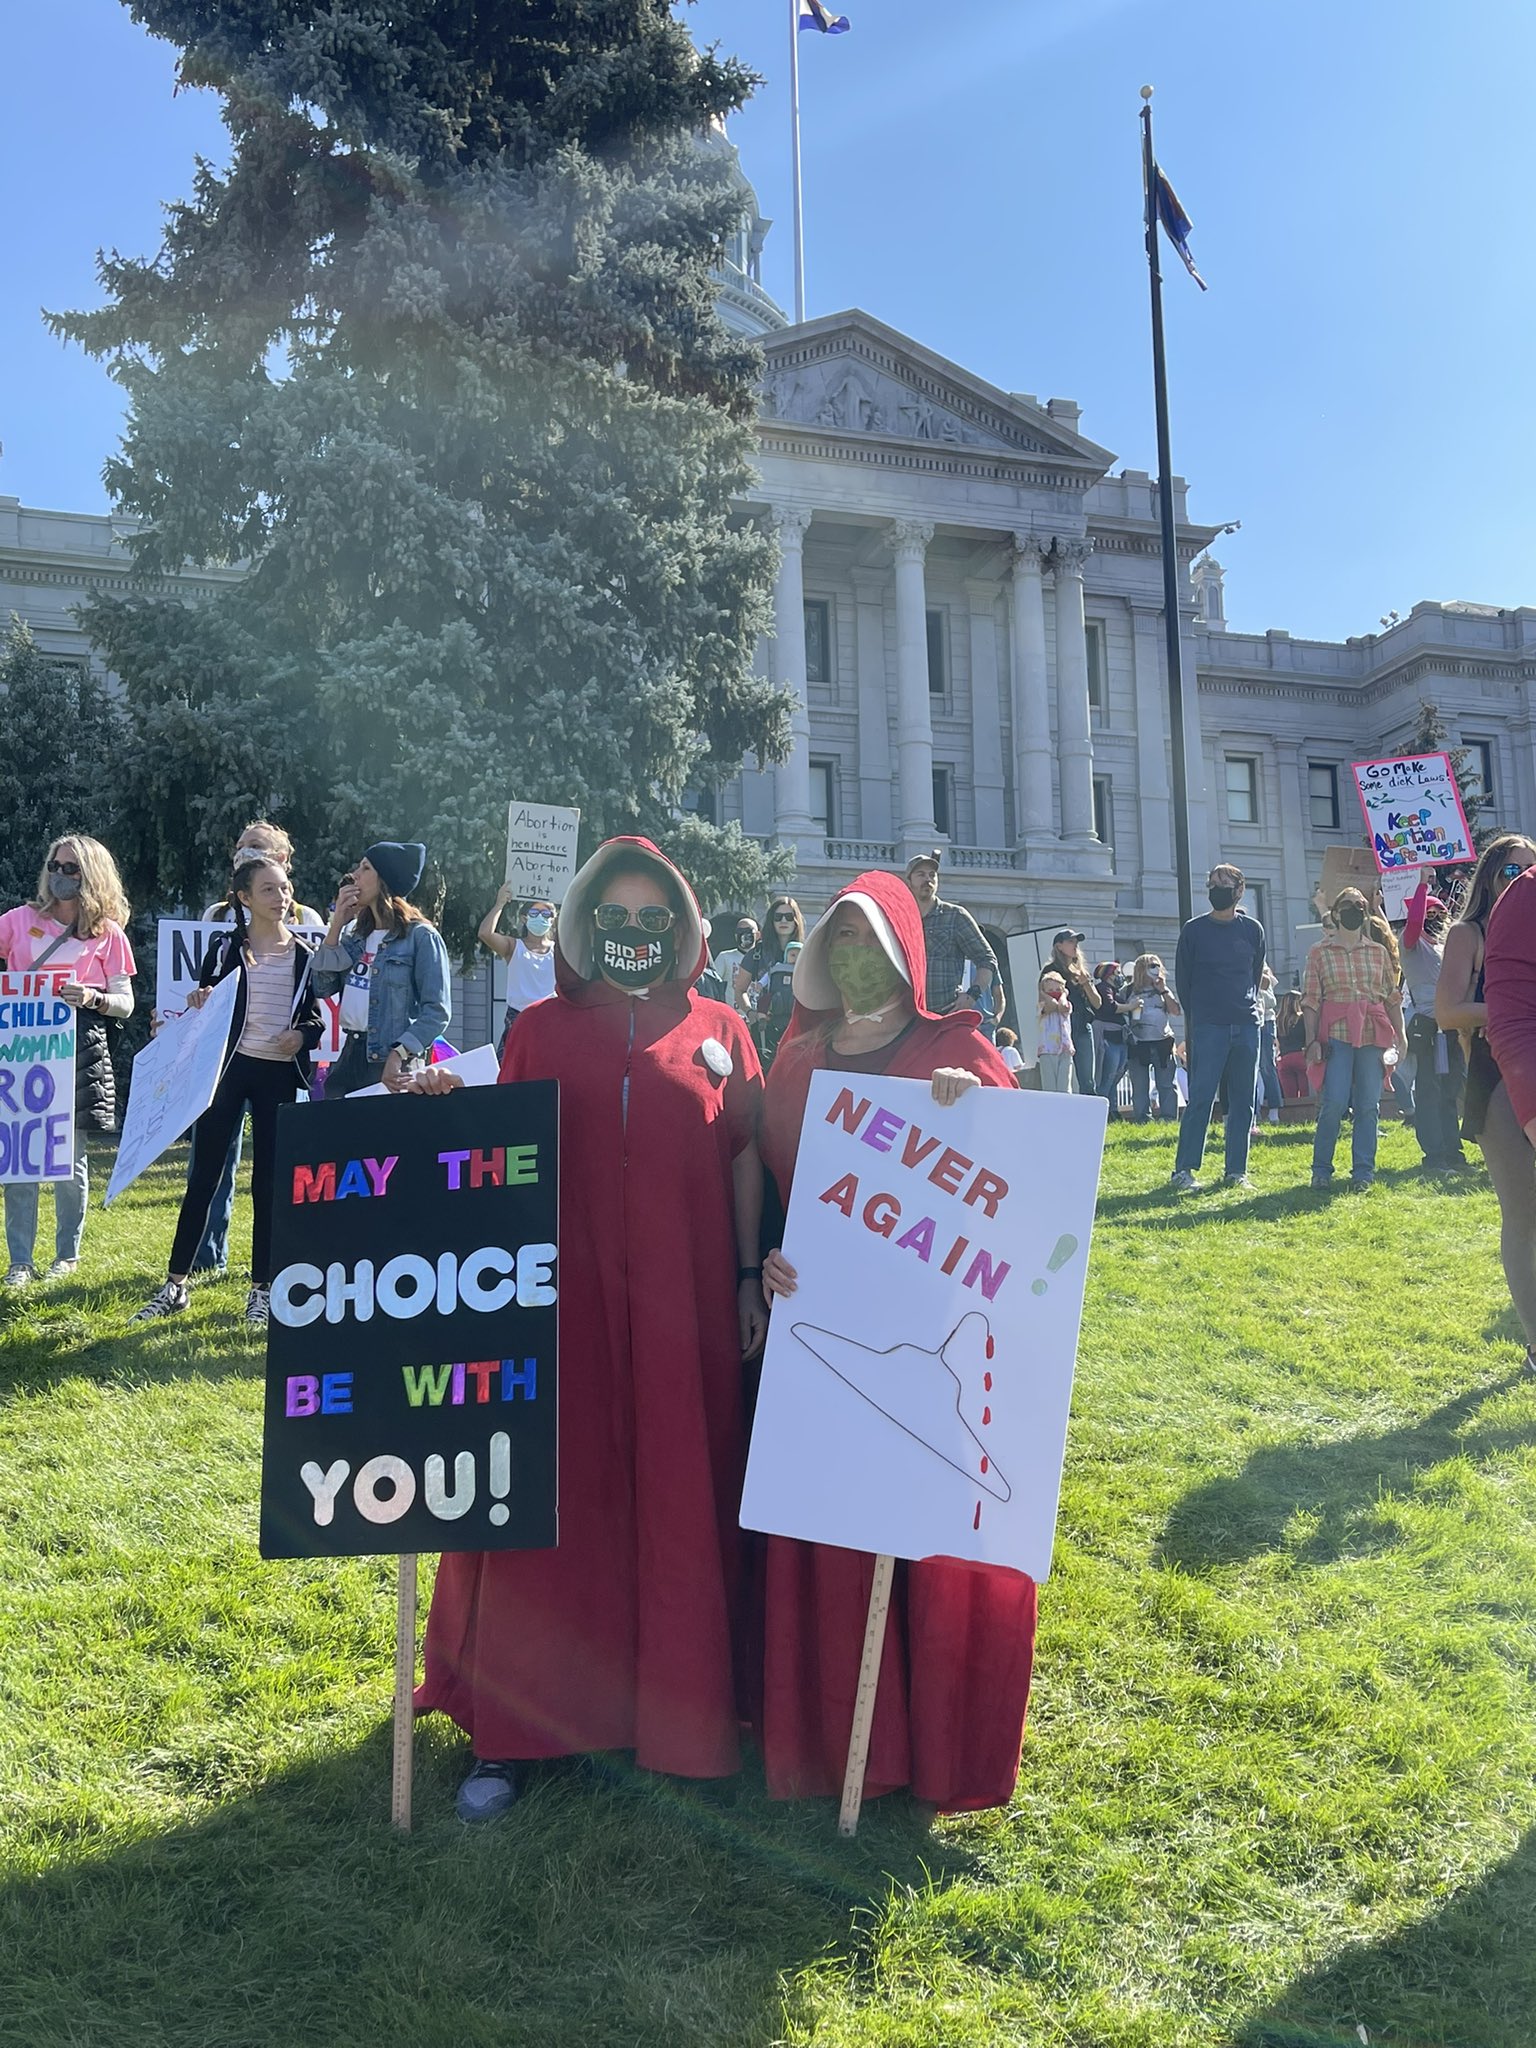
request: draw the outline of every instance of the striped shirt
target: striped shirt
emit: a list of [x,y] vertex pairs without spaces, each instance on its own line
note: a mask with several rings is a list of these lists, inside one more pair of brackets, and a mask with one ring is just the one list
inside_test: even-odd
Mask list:
[[237,1050],[250,1058],[277,1061],[292,1057],[291,1053],[277,1049],[276,1040],[290,1029],[294,1003],[294,954],[291,946],[279,952],[249,955],[246,962],[246,1010],[244,1024]]

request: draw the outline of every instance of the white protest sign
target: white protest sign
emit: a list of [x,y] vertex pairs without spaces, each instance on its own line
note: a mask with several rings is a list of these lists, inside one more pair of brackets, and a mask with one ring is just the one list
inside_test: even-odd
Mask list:
[[[184,1014],[191,990],[199,984],[203,967],[215,948],[230,937],[233,926],[227,921],[161,919],[157,928],[156,1015],[164,1021]],[[313,1059],[319,1064],[328,1064],[339,1058],[344,1044],[340,1023],[340,992],[319,999],[323,1031]],[[311,944],[324,933],[307,924],[294,927],[309,935],[305,942]]]
[[[465,1087],[494,1085],[498,1082],[500,1065],[494,1045],[487,1043],[434,1064],[430,1071],[457,1075]],[[380,1083],[348,1092],[347,1099],[393,1093]]]
[[0,972],[0,1183],[38,1183],[70,1179],[74,1162],[74,1083],[77,1015],[73,1007],[59,998],[57,990],[73,979],[73,969]]
[[1382,876],[1380,883],[1383,912],[1388,921],[1403,921],[1407,915],[1407,899],[1416,892],[1428,875],[1427,869],[1411,868],[1387,873]]
[[580,809],[527,804],[515,801],[509,804],[506,880],[520,902],[543,897],[558,906],[575,874]]
[[782,1251],[798,1275],[797,1293],[774,1303],[740,1517],[746,1528],[907,1559],[941,1555],[1014,1567],[1042,1580],[1049,1568],[1107,1106],[1101,1099],[976,1088],[942,1109],[925,1082],[826,1072],[811,1083]]
[[213,988],[205,1004],[165,1023],[134,1060],[130,1095],[117,1154],[104,1202],[109,1204],[191,1126],[210,1104],[222,1073],[240,976],[231,974]]
[[1434,753],[1351,764],[1364,812],[1368,841],[1380,872],[1427,865],[1443,865],[1474,861],[1477,855],[1448,754]]

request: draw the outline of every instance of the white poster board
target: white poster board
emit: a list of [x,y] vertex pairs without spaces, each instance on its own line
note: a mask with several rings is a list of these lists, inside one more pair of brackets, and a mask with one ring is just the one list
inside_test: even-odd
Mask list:
[[1383,913],[1389,922],[1402,921],[1407,917],[1406,900],[1416,892],[1430,872],[1420,868],[1408,868],[1383,874],[1380,883]]
[[134,1059],[131,1090],[122,1132],[104,1203],[109,1203],[187,1131],[210,1104],[222,1073],[240,977],[231,973],[212,990],[206,1004],[167,1022]]
[[[205,961],[232,933],[231,923],[195,920],[161,919],[157,927],[156,1015],[164,1021],[184,1014],[191,990],[198,985]],[[343,1045],[340,1017],[341,993],[319,998],[323,1034],[313,1056],[316,1064],[330,1064],[340,1057]],[[323,936],[323,928],[307,925],[296,927],[307,935],[304,942],[312,945]]]
[[515,801],[509,804],[506,880],[518,902],[542,898],[558,906],[575,874],[580,809],[537,805]]
[[1384,874],[1402,868],[1470,862],[1477,856],[1449,756],[1442,752],[1351,764],[1364,812],[1368,841],[1378,868]]
[[1014,1567],[1042,1580],[1049,1569],[1107,1107],[1103,1099],[980,1089],[941,1109],[924,1082],[827,1072],[810,1089],[782,1252],[798,1275],[797,1293],[774,1303],[740,1517],[745,1528],[910,1559],[939,1555]]
[[[495,1085],[499,1079],[500,1064],[494,1045],[485,1044],[436,1063],[430,1071],[457,1075],[465,1087]],[[348,1092],[346,1099],[384,1095],[394,1092],[378,1083]]]
[[59,997],[58,990],[75,977],[72,968],[0,973],[0,1184],[57,1182],[71,1178],[74,1161],[74,1091],[77,1032],[77,1011]]

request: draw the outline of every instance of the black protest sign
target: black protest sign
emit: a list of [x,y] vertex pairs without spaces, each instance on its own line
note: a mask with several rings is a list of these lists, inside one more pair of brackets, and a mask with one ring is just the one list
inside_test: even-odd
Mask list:
[[285,1107],[279,1114],[261,1509],[260,1553],[271,1558],[550,1547],[557,1542],[558,1087],[552,1081],[459,1090],[439,1097],[389,1096]]

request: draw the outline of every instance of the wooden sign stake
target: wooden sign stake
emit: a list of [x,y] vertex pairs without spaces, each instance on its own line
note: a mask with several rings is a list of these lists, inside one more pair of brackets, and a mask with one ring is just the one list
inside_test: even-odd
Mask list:
[[392,1823],[406,1833],[412,1828],[413,1740],[418,1578],[416,1554],[401,1554],[398,1559],[397,1610],[397,1631],[395,1663],[393,1746]]
[[895,1558],[890,1555],[877,1555],[873,1574],[838,1827],[840,1837],[855,1836],[862,1803],[886,1625],[892,1592]]

